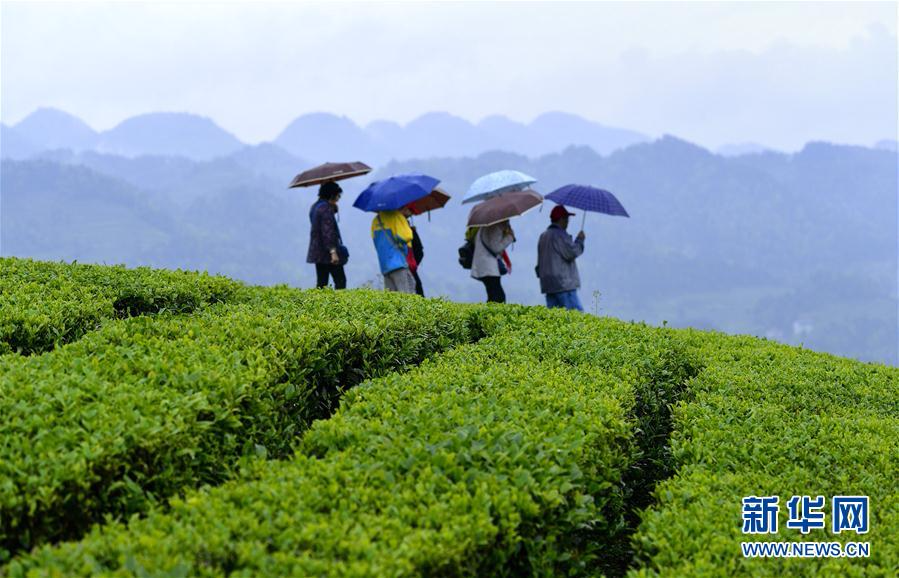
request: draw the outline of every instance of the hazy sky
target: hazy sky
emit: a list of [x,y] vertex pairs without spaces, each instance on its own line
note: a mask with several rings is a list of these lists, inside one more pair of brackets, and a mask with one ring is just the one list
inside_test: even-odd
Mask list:
[[185,111],[206,115],[247,143],[273,139],[296,115],[322,110],[347,116],[361,124],[380,118],[406,122],[427,111],[445,110],[474,122],[496,112],[526,123],[543,111],[565,110],[608,125],[639,130],[655,137],[667,132],[707,146],[752,141],[792,151],[812,139],[871,145],[882,138],[896,138],[899,67],[897,63],[897,3],[479,3],[278,3],[246,2],[164,3],[20,3],[3,1],[0,43],[0,117],[11,125],[40,106],[54,106],[77,115],[99,130],[108,129],[129,116],[149,111]]

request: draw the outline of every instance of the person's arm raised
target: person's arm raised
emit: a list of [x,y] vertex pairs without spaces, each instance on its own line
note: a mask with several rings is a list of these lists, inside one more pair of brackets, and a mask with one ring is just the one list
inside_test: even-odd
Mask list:
[[573,241],[570,236],[561,231],[553,236],[553,246],[555,249],[565,261],[573,261],[582,254],[584,250],[584,246],[582,241]]

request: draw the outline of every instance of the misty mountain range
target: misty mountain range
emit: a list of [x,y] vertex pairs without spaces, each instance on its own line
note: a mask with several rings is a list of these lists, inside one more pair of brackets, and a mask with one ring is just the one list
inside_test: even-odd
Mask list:
[[[561,151],[570,146],[587,146],[600,154],[607,154],[634,144],[651,141],[648,136],[629,130],[604,126],[572,114],[557,112],[544,113],[528,124],[518,123],[500,115],[490,116],[475,124],[445,112],[426,113],[404,126],[392,121],[378,120],[361,127],[348,118],[328,113],[308,113],[296,118],[270,143],[249,147],[206,117],[187,113],[149,113],[129,118],[110,130],[99,132],[77,117],[54,108],[40,108],[13,126],[0,123],[0,157],[19,160],[65,151],[80,153],[89,152],[133,158],[148,155],[171,156],[201,161],[237,154],[250,158],[263,150],[297,166],[316,164],[330,160],[351,158],[364,160],[373,166],[379,166],[389,161],[441,157],[469,157],[490,151],[504,151],[534,157]],[[715,152],[729,157],[778,151],[757,143],[744,142],[724,145]],[[896,152],[897,141],[884,139],[875,144],[875,148]]]
[[[263,147],[278,147],[282,152],[275,153],[299,166],[315,164],[331,160],[353,158],[378,166],[392,160],[444,157],[469,157],[493,150],[511,152],[531,157],[559,152],[572,145],[588,146],[600,154],[607,154],[634,144],[651,141],[648,136],[634,131],[604,126],[572,114],[557,112],[544,113],[526,125],[499,115],[490,116],[475,124],[445,112],[431,112],[423,115],[405,125],[380,119],[361,127],[346,117],[325,113],[304,114],[295,119],[270,143],[263,143]],[[110,130],[99,132],[77,117],[54,108],[40,108],[13,126],[0,123],[0,157],[21,160],[56,151],[89,152],[128,157],[151,155],[174,156],[200,161],[232,155],[241,151],[248,157],[258,153],[256,147],[249,147],[208,118],[188,113],[150,113],[128,118]],[[777,151],[757,143],[746,142],[723,145],[716,150],[718,154],[729,157]],[[897,141],[883,140],[875,144],[875,148],[897,151]]]
[[[436,176],[455,198],[444,209],[415,219],[427,253],[420,272],[428,294],[463,301],[483,300],[483,288],[455,263],[468,209],[457,201],[476,177],[499,168],[519,169],[540,179],[535,188],[544,193],[571,182],[599,185],[614,191],[631,214],[630,220],[589,214],[587,251],[579,263],[583,282],[582,299],[589,310],[622,318],[758,335],[865,360],[897,363],[897,155],[886,146],[881,149],[813,143],[793,155],[769,151],[725,157],[671,136],[599,154],[592,146],[570,146],[543,156],[497,151],[387,161],[372,175],[345,181],[340,223],[351,257],[347,272],[350,286],[380,283],[369,232],[371,216],[351,207],[353,199],[369,182],[393,174],[418,170]],[[313,283],[311,267],[305,264],[309,209],[315,190],[284,188],[293,176],[313,162],[273,142],[249,147],[222,137],[211,123],[191,124],[217,144],[179,132],[186,141],[162,155],[127,155],[102,152],[103,138],[75,122],[60,130],[45,130],[44,146],[26,160],[4,159],[0,176],[0,254],[16,256],[207,270],[260,284],[284,283],[307,287]],[[519,241],[512,250],[513,275],[503,280],[511,302],[533,304],[542,302],[533,273],[537,235],[547,226],[547,209],[514,220]],[[325,126],[335,120],[309,114],[278,137],[283,143],[312,125]],[[4,130],[2,154],[6,153],[23,131],[20,125]],[[364,130],[388,135],[396,126],[372,124]],[[458,136],[430,140],[460,143],[466,132],[457,123]],[[206,151],[200,161],[183,152],[189,147]],[[33,119],[27,132],[33,139],[41,126]],[[428,142],[399,139],[408,146],[425,146]],[[158,134],[148,141],[162,147],[166,141]],[[94,148],[75,147],[76,142],[93,143]],[[139,138],[127,145],[138,151]]]
[[[423,115],[404,126],[392,121],[375,121],[362,128],[348,118],[326,113],[305,114],[292,121],[272,143],[292,155],[311,163],[353,157],[374,165],[397,159],[476,155],[488,150],[503,150],[533,156],[559,151],[572,144],[589,146],[602,154],[650,139],[646,136],[629,130],[606,127],[567,113],[545,113],[526,126],[497,115],[486,118],[476,125],[447,113],[436,112]],[[131,157],[146,155],[180,156],[194,160],[207,160],[235,153],[246,145],[206,117],[184,113],[150,113],[129,118],[108,131],[98,132],[73,115],[52,108],[40,108],[12,127],[2,126],[2,154],[4,158],[25,159],[46,151],[65,149],[77,152],[87,151]]]

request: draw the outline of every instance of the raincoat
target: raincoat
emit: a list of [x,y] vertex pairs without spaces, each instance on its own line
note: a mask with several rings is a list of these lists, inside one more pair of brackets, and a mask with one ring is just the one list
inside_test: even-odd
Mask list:
[[411,247],[413,233],[405,216],[399,211],[383,211],[377,213],[372,222],[372,236],[378,257],[381,273],[385,274],[403,268],[408,268],[407,255]]

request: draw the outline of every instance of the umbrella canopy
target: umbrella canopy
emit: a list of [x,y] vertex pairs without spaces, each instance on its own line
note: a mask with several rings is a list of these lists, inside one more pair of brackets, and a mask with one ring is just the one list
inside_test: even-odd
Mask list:
[[542,203],[543,199],[542,195],[532,190],[511,192],[491,198],[473,207],[469,215],[468,227],[483,227],[492,225],[514,217],[522,215]]
[[321,184],[328,181],[336,181],[366,174],[373,170],[369,166],[361,162],[352,162],[332,163],[328,162],[305,171],[295,177],[288,188],[305,187]]
[[406,205],[411,211],[413,215],[419,215],[432,210],[439,209],[446,205],[450,197],[442,188],[436,187],[429,194]]
[[615,196],[609,191],[595,187],[571,184],[562,187],[545,196],[547,200],[551,200],[558,204],[581,209],[587,211],[598,212],[611,215],[629,217],[627,212]]
[[505,192],[516,191],[520,191],[537,182],[534,178],[521,172],[513,170],[501,170],[483,176],[479,178],[473,183],[464,197],[462,203],[474,202],[487,199]]
[[377,211],[398,210],[407,205],[430,194],[439,183],[439,179],[427,175],[417,173],[396,175],[383,180],[374,182],[361,193],[352,205],[364,211]]

